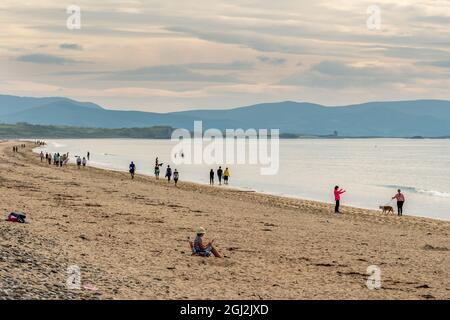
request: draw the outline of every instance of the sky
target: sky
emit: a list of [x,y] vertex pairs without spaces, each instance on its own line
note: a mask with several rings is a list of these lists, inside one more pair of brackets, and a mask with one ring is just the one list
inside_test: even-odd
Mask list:
[[[0,0],[0,94],[27,96],[62,96],[84,101],[91,101],[111,109],[165,112],[193,109],[217,109],[288,100],[312,102],[332,106],[374,101],[417,99],[450,99],[450,0],[371,0],[318,0],[312,1],[294,0],[194,0],[95,0]],[[68,8],[75,5],[80,9],[79,29],[76,17]]]

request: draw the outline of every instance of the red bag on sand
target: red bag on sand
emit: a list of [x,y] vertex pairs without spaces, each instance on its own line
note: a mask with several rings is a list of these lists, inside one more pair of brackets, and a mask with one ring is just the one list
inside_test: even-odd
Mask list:
[[10,214],[9,214],[7,218],[7,221],[14,222],[18,222],[18,221],[17,217]]
[[14,222],[25,223],[26,215],[22,213],[12,212],[8,215],[7,220],[7,221]]

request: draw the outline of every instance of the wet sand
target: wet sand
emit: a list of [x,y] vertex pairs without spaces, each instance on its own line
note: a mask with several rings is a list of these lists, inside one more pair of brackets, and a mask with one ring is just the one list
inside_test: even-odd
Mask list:
[[[28,224],[0,221],[0,299],[279,299],[450,299],[450,222],[407,216],[399,217],[369,210],[343,207],[343,215],[333,214],[333,205],[234,190],[229,187],[213,187],[180,181],[179,189],[165,181],[139,175],[132,181],[128,174],[87,167],[80,170],[72,164],[61,169],[41,162],[31,150],[33,143],[14,155],[11,148],[18,142],[1,142],[0,147],[0,192],[3,215],[13,210],[26,212]],[[225,259],[192,257],[186,237],[194,237],[193,230],[203,225]],[[81,290],[66,289],[67,267],[77,264],[81,271]],[[381,271],[381,289],[369,290],[366,286],[368,265],[377,265]]]

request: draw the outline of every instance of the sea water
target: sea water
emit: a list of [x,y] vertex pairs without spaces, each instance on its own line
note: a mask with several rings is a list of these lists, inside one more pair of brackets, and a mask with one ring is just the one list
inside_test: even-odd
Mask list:
[[70,153],[72,163],[77,155],[84,157],[89,150],[91,157],[88,165],[107,169],[127,171],[130,162],[134,161],[137,168],[137,174],[153,175],[156,156],[164,164],[160,173],[163,177],[167,164],[180,172],[180,180],[209,184],[209,169],[216,171],[219,165],[230,169],[230,186],[272,194],[328,202],[333,202],[333,187],[337,185],[347,191],[342,197],[342,204],[364,208],[377,209],[381,205],[396,205],[391,199],[399,187],[405,195],[406,201],[403,214],[450,220],[450,139],[317,139],[281,140],[279,148],[279,169],[277,175],[261,176],[259,165],[241,164],[189,164],[176,165],[170,161],[172,150],[176,142],[167,140],[107,139],[56,139],[47,141],[48,145],[42,148],[45,152]]

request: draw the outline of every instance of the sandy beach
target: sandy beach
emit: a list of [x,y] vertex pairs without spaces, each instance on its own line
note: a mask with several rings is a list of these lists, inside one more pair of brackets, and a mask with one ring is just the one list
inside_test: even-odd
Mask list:
[[[16,154],[11,151],[16,142],[1,142],[0,147],[0,190],[3,219],[10,211],[24,211],[27,215],[28,224],[0,221],[0,299],[450,299],[450,222],[406,216],[386,215],[371,210],[343,207],[343,215],[333,214],[333,205],[233,190],[228,187],[212,187],[181,181],[178,189],[165,181],[139,175],[132,181],[128,174],[87,167],[80,170],[72,165],[59,168],[41,162],[31,149],[36,146],[30,143]],[[207,238],[215,238],[217,248],[225,257],[221,259],[194,257],[190,255],[187,237],[194,237],[193,230],[202,225],[208,230]],[[82,287],[79,291],[66,289],[67,267],[80,266]],[[366,285],[367,269],[372,264],[381,269],[381,289],[369,290]]]

